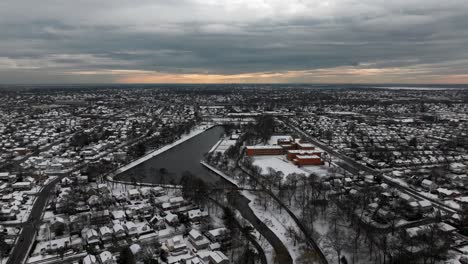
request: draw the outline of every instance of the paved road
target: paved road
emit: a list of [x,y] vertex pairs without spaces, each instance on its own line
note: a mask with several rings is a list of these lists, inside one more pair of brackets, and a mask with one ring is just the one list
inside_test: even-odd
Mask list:
[[42,189],[40,193],[37,197],[30,214],[28,220],[26,224],[24,224],[15,246],[10,254],[7,264],[18,264],[23,263],[27,256],[30,248],[34,240],[36,232],[36,228],[40,226],[42,214],[47,204],[48,199],[50,195],[54,189],[55,185],[62,179],[59,177],[50,182]]
[[[23,227],[15,245],[10,254],[7,264],[19,264],[24,263],[34,242],[36,232],[41,223],[41,216],[45,209],[49,197],[56,185],[65,175],[57,177],[42,188],[35,201],[28,219],[27,223],[22,224]],[[140,137],[114,147],[98,155],[95,160],[98,160],[111,152],[122,149],[123,147],[137,144],[145,140],[147,136],[142,136]],[[88,164],[86,162],[76,166],[68,172],[71,173],[80,170]],[[53,146],[51,144],[48,148]]]
[[317,146],[321,148],[330,154],[339,159],[347,166],[349,166],[358,170],[364,171],[370,174],[381,178],[383,182],[394,188],[395,188],[417,199],[423,199],[428,200],[432,203],[434,207],[443,211],[450,214],[459,211],[446,205],[440,201],[425,196],[421,194],[417,191],[407,186],[404,186],[387,178],[383,176],[382,172],[379,171],[362,164],[347,156],[334,150],[334,149],[310,136],[299,128],[292,124],[286,119],[280,119],[284,124],[296,131],[302,135],[309,141]]
[[[23,227],[15,245],[10,254],[7,264],[20,264],[25,262],[35,238],[36,232],[41,223],[42,213],[44,212],[48,199],[52,193],[56,185],[65,175],[56,178],[43,187],[38,194],[34,203],[30,214],[26,223],[22,224]],[[138,143],[142,137],[132,141],[115,147],[98,155],[97,159],[102,157],[115,150],[120,149],[125,146]],[[68,172],[71,173],[80,170],[85,167],[88,163],[83,163],[76,166]]]

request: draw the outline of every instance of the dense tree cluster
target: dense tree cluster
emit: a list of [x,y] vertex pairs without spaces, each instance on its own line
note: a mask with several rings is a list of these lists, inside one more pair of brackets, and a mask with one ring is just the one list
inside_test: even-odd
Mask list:
[[205,182],[201,179],[195,176],[189,172],[184,172],[180,181],[180,185],[182,185],[182,191],[183,197],[194,202],[199,205],[203,205],[208,197],[208,188]]

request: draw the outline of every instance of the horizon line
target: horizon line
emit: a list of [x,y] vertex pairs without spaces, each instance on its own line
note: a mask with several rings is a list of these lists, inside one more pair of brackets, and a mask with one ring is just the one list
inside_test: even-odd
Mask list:
[[117,85],[121,86],[130,85],[367,85],[380,86],[384,85],[403,86],[401,85],[416,86],[424,85],[431,86],[455,86],[468,85],[468,83],[345,83],[347,82],[339,83],[310,83],[304,82],[282,83],[274,82],[256,83],[254,82],[250,83],[238,82],[226,83],[222,82],[218,83],[202,83],[204,82],[196,83],[198,82],[190,83],[170,83],[172,82],[164,83],[111,83],[113,82],[106,83],[101,83],[0,83],[0,86],[29,86],[34,85],[41,86],[45,86],[52,85],[50,86],[67,85]]

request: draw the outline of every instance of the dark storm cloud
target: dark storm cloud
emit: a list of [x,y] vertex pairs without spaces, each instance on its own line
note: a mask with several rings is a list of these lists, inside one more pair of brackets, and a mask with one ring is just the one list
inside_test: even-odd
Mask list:
[[[397,1],[353,0],[319,1],[228,1],[224,3],[217,1],[131,1],[127,0],[107,1],[67,1],[49,0],[41,1],[41,8],[31,8],[35,2],[6,0],[0,4],[0,81],[5,82],[27,81],[30,77],[43,82],[79,81],[104,82],[115,80],[114,76],[106,75],[113,70],[156,71],[165,73],[236,74],[259,72],[303,71],[337,67],[372,68],[380,69],[395,68],[423,69],[435,73],[468,75],[468,3],[464,1]],[[80,72],[96,72],[92,75],[80,76]]]

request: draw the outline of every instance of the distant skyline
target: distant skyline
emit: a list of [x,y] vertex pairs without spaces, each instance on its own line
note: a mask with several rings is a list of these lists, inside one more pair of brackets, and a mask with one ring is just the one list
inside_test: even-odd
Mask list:
[[326,1],[306,0],[234,0],[230,1],[198,0],[161,1],[155,0],[110,0],[96,1],[88,0],[68,1],[52,0],[34,1],[2,0],[0,6],[0,83],[44,84],[53,83],[385,83],[468,84],[468,1],[464,0],[330,0]]

